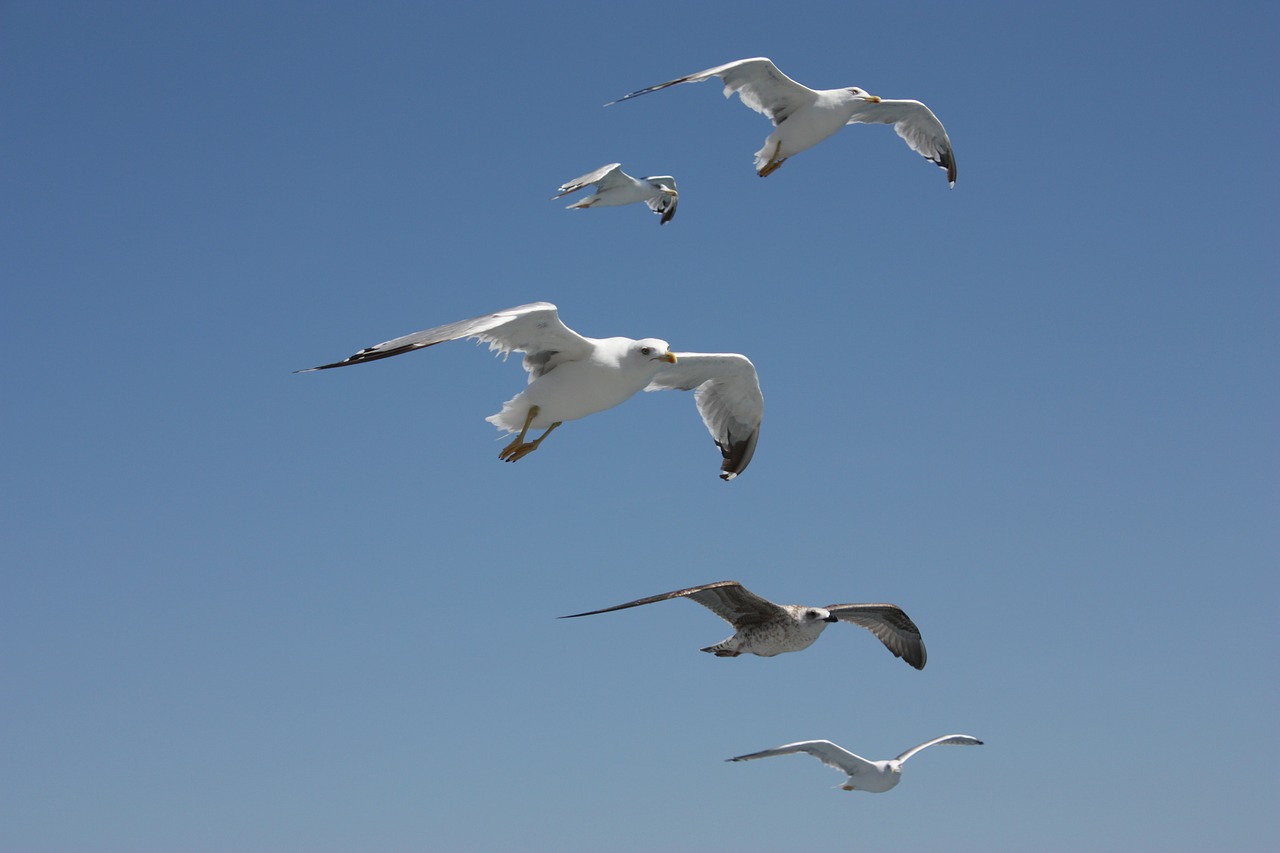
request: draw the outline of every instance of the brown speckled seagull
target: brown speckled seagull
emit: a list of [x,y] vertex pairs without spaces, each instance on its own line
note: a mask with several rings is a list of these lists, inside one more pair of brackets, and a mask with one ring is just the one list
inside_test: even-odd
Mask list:
[[687,598],[709,609],[734,627],[736,632],[731,638],[700,650],[721,657],[735,657],[745,653],[768,657],[783,653],[801,651],[812,645],[829,624],[839,621],[849,622],[867,628],[895,655],[917,669],[923,669],[926,662],[926,650],[918,628],[898,605],[882,603],[854,603],[813,607],[801,605],[779,605],[753,594],[736,581],[727,580],[648,597],[612,607],[561,617],[573,618],[615,611],[677,598]]

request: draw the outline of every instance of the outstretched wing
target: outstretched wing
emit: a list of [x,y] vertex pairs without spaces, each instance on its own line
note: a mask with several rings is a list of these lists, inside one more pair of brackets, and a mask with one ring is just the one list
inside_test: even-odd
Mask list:
[[560,363],[579,359],[589,354],[593,347],[592,341],[567,328],[560,320],[555,304],[540,302],[515,307],[484,316],[436,327],[407,335],[366,348],[344,360],[294,372],[307,372],[351,365],[386,358],[454,340],[469,338],[479,339],[504,355],[513,352],[525,353],[524,366],[530,375],[530,381],[548,372]]
[[695,401],[705,424],[722,453],[721,479],[731,480],[744,471],[755,452],[763,411],[763,400],[755,368],[747,357],[737,354],[676,353],[676,363],[664,364],[645,391],[669,389],[695,390]]
[[897,133],[911,149],[938,165],[946,171],[949,183],[953,188],[956,178],[956,162],[949,138],[943,126],[934,113],[923,103],[913,100],[888,100],[882,99],[878,102],[864,102],[848,123],[873,123],[892,124]]
[[918,670],[924,668],[927,658],[925,647],[919,630],[912,620],[896,605],[883,603],[830,604],[825,609],[842,621],[853,623],[868,629],[897,657],[903,658],[906,662]]
[[895,760],[899,762],[904,762],[918,752],[933,745],[945,744],[962,745],[982,745],[983,741],[971,736],[960,734],[954,734],[937,738],[918,745],[900,754]]
[[737,92],[745,105],[769,118],[775,125],[780,124],[797,109],[815,103],[819,93],[787,77],[768,58],[759,57],[739,60],[632,92],[606,106],[682,83],[701,82],[717,76],[723,80],[725,98]]
[[736,628],[783,617],[787,614],[781,607],[752,593],[736,581],[727,580],[710,584],[683,589],[644,598],[604,609],[575,614],[559,618],[573,618],[610,612],[677,598],[689,598],[706,607]]
[[620,163],[612,163],[567,182],[560,187],[558,195],[551,197],[554,199],[559,198],[582,189],[593,184],[599,183],[598,192],[609,188],[634,183],[634,179],[621,170]]
[[814,740],[793,743],[762,751],[726,759],[730,761],[741,761],[797,753],[807,753],[817,758],[827,765],[840,770],[851,776],[874,769],[873,763],[844,749],[829,741],[823,740]]

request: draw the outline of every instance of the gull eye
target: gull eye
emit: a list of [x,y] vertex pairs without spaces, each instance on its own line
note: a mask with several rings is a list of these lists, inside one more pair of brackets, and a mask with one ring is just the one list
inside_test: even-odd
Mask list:
[[645,356],[649,356],[652,352],[652,348],[647,346],[640,348],[640,353]]

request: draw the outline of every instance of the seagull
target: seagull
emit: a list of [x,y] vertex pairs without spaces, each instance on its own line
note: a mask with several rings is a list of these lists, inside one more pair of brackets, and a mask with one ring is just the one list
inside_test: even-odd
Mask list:
[[619,163],[612,163],[574,179],[562,185],[553,200],[578,191],[590,185],[596,187],[596,193],[570,205],[566,209],[583,209],[598,206],[619,206],[643,201],[654,213],[661,215],[660,224],[668,223],[675,215],[679,196],[674,178],[670,176],[650,176],[637,179],[623,172]]
[[726,760],[735,762],[795,753],[809,753],[827,765],[845,772],[849,778],[840,787],[846,791],[860,790],[875,793],[884,793],[899,784],[902,764],[918,752],[931,746],[942,744],[967,745],[982,745],[983,741],[968,735],[954,734],[937,738],[918,745],[889,760],[867,760],[827,740],[816,740],[797,742],[758,752],[735,757]]
[[[693,390],[697,408],[722,454],[721,479],[732,480],[745,470],[755,452],[763,410],[763,400],[754,366],[744,355],[723,353],[674,353],[665,340],[616,337],[596,339],[576,334],[561,322],[555,304],[536,302],[402,336],[367,348],[343,360],[295,372],[312,372],[387,358],[453,340],[478,339],[503,354],[522,352],[529,385],[486,420],[516,438],[499,453],[500,460],[515,462],[537,449],[543,440],[565,421],[577,419],[617,406],[640,391],[671,389]],[[530,428],[546,430],[536,440],[525,441]]]
[[911,149],[945,169],[950,186],[955,187],[956,165],[950,141],[943,126],[931,110],[919,101],[882,99],[856,87],[827,90],[813,90],[787,77],[767,57],[756,57],[732,62],[632,92],[606,106],[682,83],[702,82],[712,77],[722,78],[726,98],[737,92],[745,105],[769,118],[776,126],[754,158],[758,176],[766,177],[778,169],[786,159],[812,147],[834,134],[847,123],[891,124]]
[[563,617],[572,618],[599,614],[677,598],[687,598],[706,607],[733,626],[736,632],[731,638],[700,650],[721,657],[735,657],[746,653],[770,658],[781,653],[802,651],[812,645],[830,622],[845,621],[867,628],[897,657],[901,657],[915,669],[923,669],[926,662],[926,651],[918,628],[898,606],[884,603],[842,604],[814,607],[799,605],[778,605],[752,593],[736,581],[727,580],[652,596],[612,607]]

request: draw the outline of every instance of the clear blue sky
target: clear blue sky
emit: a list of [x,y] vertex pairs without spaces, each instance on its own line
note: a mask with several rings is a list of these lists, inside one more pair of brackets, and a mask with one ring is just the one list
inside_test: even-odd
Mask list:
[[[0,557],[0,849],[19,851],[671,850],[1175,851],[1276,849],[1279,427],[1277,6],[1263,3],[864,3],[426,4],[9,2],[0,6],[0,326],[5,344]],[[558,431],[537,454],[505,466],[488,416],[524,385],[521,369],[465,342],[338,372],[290,374],[406,332],[534,300],[551,300],[582,334],[664,337],[678,350],[744,352],[758,365],[767,405],[754,465],[727,485],[689,394],[651,394]],[[956,189],[884,127],[851,127],[761,181],[750,166],[769,124],[706,82],[604,109],[602,103],[645,85],[758,54],[803,83],[925,100],[948,127],[960,167]],[[838,625],[805,654],[721,661],[696,650],[728,635],[727,626],[687,601],[562,622],[554,617],[727,577],[779,602],[896,601],[920,624],[930,653],[923,673],[895,661],[867,633]],[[874,758],[951,731],[979,735],[986,746],[925,751],[888,795],[843,794],[838,774],[805,757],[726,765],[725,757],[799,739],[827,738]],[[610,161],[680,180],[680,215],[663,228],[643,207],[577,212],[549,200],[559,183]]]

